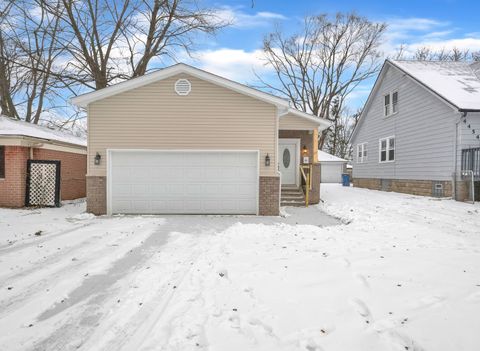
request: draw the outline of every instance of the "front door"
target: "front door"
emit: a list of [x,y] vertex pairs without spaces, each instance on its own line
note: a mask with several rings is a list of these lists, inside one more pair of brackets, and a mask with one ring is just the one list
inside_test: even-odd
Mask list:
[[282,185],[298,185],[298,178],[299,156],[299,144],[300,144],[298,139],[279,139],[279,169],[281,173],[281,181]]

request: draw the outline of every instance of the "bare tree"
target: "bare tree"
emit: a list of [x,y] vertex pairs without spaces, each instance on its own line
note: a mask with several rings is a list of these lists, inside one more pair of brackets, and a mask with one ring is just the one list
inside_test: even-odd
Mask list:
[[16,43],[9,39],[7,32],[11,31],[8,21],[13,6],[13,2],[6,2],[2,8],[0,8],[0,89],[0,114],[14,118],[18,118],[18,115],[14,101],[14,98],[20,87],[20,84],[19,80],[15,79],[16,69],[14,62],[17,58],[17,54]]
[[351,111],[348,107],[344,105],[341,110],[339,110],[340,104],[335,99],[332,114],[336,117],[331,128],[328,131],[323,149],[329,153],[345,159],[351,159],[351,154],[350,137],[355,127],[362,110],[360,109],[353,113]]
[[201,9],[195,0],[126,0],[122,1],[110,0],[99,1],[95,0],[62,0],[62,8],[51,6],[51,2],[37,0],[53,15],[59,17],[69,30],[60,37],[71,58],[68,64],[71,73],[65,77],[72,81],[96,90],[104,88],[113,82],[145,74],[152,59],[166,55],[172,55],[177,47],[187,50],[194,44],[190,36],[200,32],[213,33],[224,25],[215,16],[213,10]]
[[408,60],[431,61],[451,61],[455,62],[464,61],[480,61],[480,51],[471,51],[467,49],[462,49],[455,47],[449,50],[445,48],[440,49],[436,50],[428,46],[418,47],[413,52],[409,52],[407,45],[401,45],[393,56],[394,59],[399,60]]
[[56,45],[57,34],[61,31],[58,18],[47,15],[43,8],[36,5],[35,1],[27,0],[10,0],[8,4],[9,15],[2,20],[3,30],[0,34],[0,75],[2,79],[2,113],[8,116],[38,124],[41,115],[44,111],[46,98],[55,98],[54,90],[58,81],[58,74],[54,76],[53,69],[57,59],[64,51]]
[[174,58],[176,51],[180,50],[190,54],[190,50],[195,46],[194,37],[198,32],[212,34],[229,23],[218,20],[214,10],[201,8],[196,1],[186,0],[154,1],[152,6],[148,0],[141,0],[138,6],[139,10],[132,26],[125,28],[124,35],[129,55],[128,60],[132,77],[144,75],[148,70],[150,61],[155,58],[166,56]]
[[[265,37],[263,48],[267,62],[275,71],[277,83],[272,84],[258,77],[264,87],[288,98],[295,108],[334,121],[335,117],[331,116],[332,101],[337,97],[340,103],[363,81],[375,75],[381,67],[380,56],[378,49],[382,35],[386,28],[385,24],[372,22],[355,14],[345,14],[339,13],[332,18],[327,15],[311,16],[305,18],[302,29],[296,34],[288,36],[279,29]],[[319,148],[323,146],[328,130],[322,133],[319,143]]]

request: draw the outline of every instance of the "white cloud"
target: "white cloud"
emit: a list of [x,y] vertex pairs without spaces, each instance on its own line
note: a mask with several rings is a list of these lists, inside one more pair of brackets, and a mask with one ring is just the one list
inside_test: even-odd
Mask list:
[[450,50],[454,48],[465,50],[475,51],[480,50],[480,38],[477,33],[471,33],[460,36],[458,34],[458,28],[453,27],[450,23],[427,18],[394,18],[386,21],[388,26],[381,50],[388,56],[394,55],[397,50],[402,44],[406,55],[412,54],[419,48],[428,47],[434,50]]
[[394,18],[387,21],[389,31],[396,32],[424,31],[428,31],[436,28],[449,25],[449,22],[443,22],[432,19],[426,18]]
[[272,22],[287,19],[284,15],[272,12],[257,12],[253,14],[249,14],[243,11],[237,7],[223,6],[216,11],[216,16],[221,22],[225,22],[230,23],[232,27],[241,28],[245,28],[262,27],[270,25]]
[[243,83],[252,83],[257,80],[255,74],[263,75],[268,73],[272,70],[264,64],[263,55],[263,51],[259,49],[251,51],[246,51],[242,49],[237,49],[221,48],[214,50],[209,50],[195,51],[193,59],[190,59],[191,63],[198,67],[221,76]]

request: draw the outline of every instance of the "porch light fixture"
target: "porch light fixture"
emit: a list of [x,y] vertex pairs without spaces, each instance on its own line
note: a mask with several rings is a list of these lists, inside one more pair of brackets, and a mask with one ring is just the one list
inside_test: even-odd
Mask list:
[[308,150],[305,144],[302,149],[302,153],[305,157],[308,153]]
[[100,164],[101,156],[98,152],[97,152],[94,159],[94,163],[95,165],[99,165]]
[[270,166],[270,157],[268,153],[267,154],[265,157],[265,166],[268,166],[266,167]]

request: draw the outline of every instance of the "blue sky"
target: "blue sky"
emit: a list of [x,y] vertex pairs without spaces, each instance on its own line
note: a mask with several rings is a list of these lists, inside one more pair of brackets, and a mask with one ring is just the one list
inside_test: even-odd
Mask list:
[[[250,0],[238,0],[234,1],[207,1],[208,5],[220,9],[220,15],[234,22],[232,26],[223,30],[214,38],[210,37],[200,41],[194,54],[195,60],[185,59],[196,66],[244,83],[255,84],[254,71],[268,77],[270,72],[263,64],[261,58],[262,37],[273,29],[276,23],[287,30],[294,30],[300,27],[301,21],[305,15],[353,11],[374,21],[386,22],[389,27],[384,39],[382,50],[386,55],[391,54],[400,44],[406,44],[408,51],[426,45],[437,49],[457,47],[475,51],[480,49],[480,30],[478,19],[480,11],[480,2],[447,0],[399,1],[341,1],[314,0],[310,1],[292,1],[254,0],[255,5],[252,9]],[[362,105],[368,95],[373,79],[359,86],[350,98],[350,105],[354,108]]]

